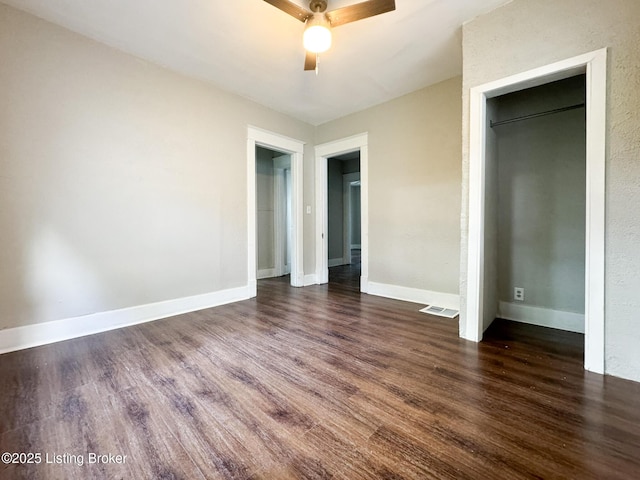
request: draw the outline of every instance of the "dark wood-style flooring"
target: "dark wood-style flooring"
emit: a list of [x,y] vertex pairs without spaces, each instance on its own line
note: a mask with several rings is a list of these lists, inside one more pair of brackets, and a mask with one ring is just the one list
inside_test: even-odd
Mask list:
[[[585,372],[582,367],[582,336],[497,320],[480,345],[459,339],[457,321],[420,314],[418,305],[359,294],[353,266],[333,270],[330,285],[293,289],[286,278],[261,281],[256,299],[124,329],[0,356],[0,451],[42,453],[40,465],[0,465],[0,479],[64,479],[117,478],[136,479],[408,479],[640,479],[640,384]],[[89,452],[126,455],[125,464],[87,464]],[[44,463],[45,455],[82,455],[83,466],[69,456],[66,463]]]

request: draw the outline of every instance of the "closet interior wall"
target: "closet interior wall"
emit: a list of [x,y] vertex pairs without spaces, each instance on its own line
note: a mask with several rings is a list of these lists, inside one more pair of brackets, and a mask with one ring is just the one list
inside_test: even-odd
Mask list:
[[[487,269],[497,281],[490,304],[494,305],[497,296],[497,316],[527,315],[527,308],[548,310],[547,317],[560,319],[547,326],[568,330],[584,332],[585,250],[586,176],[586,139],[585,108],[578,105],[585,103],[585,75],[570,78],[490,99],[487,106],[488,118],[495,123],[513,119],[521,119],[491,127],[487,138],[487,209],[495,208],[495,215],[487,215]],[[524,288],[524,301],[519,301],[514,298],[514,287]],[[515,320],[536,322],[527,318],[511,318]]]

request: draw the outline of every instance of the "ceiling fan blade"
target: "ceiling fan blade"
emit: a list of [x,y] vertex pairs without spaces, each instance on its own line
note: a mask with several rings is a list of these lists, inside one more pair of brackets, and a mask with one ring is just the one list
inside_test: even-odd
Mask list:
[[395,0],[369,0],[354,5],[348,6],[331,11],[326,14],[333,28],[341,25],[391,11],[395,10]]
[[316,70],[317,54],[312,52],[306,51],[306,54],[304,68],[305,71]]
[[287,0],[263,0],[267,3],[275,7],[297,19],[304,23],[309,17],[313,15],[312,13]]

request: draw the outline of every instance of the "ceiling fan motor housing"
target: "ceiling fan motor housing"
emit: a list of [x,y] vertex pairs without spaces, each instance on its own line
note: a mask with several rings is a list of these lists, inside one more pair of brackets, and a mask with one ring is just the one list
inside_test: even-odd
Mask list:
[[327,7],[327,2],[324,0],[313,0],[309,2],[309,7],[312,13],[313,12],[322,12],[326,11]]
[[290,0],[263,0],[268,3],[306,24],[303,36],[303,44],[306,50],[305,65],[305,70],[317,70],[317,55],[329,49],[331,45],[331,29],[352,22],[395,10],[395,0],[369,0],[335,9],[326,13],[328,0],[309,0],[309,11]]

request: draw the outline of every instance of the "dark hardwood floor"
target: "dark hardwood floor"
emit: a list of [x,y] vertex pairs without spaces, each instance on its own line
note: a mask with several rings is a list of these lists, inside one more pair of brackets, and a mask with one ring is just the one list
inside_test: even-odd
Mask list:
[[[257,299],[110,332],[0,356],[0,451],[42,453],[40,465],[0,465],[1,479],[179,478],[248,479],[523,479],[527,478],[622,479],[640,478],[640,384],[584,372],[582,365],[582,336],[497,320],[479,346],[457,338],[457,321],[420,314],[418,305],[359,294],[353,266],[332,270],[331,284],[293,290],[285,278],[260,281]],[[87,464],[89,452],[126,456],[125,463]],[[60,455],[64,463],[45,463],[45,456]]]

